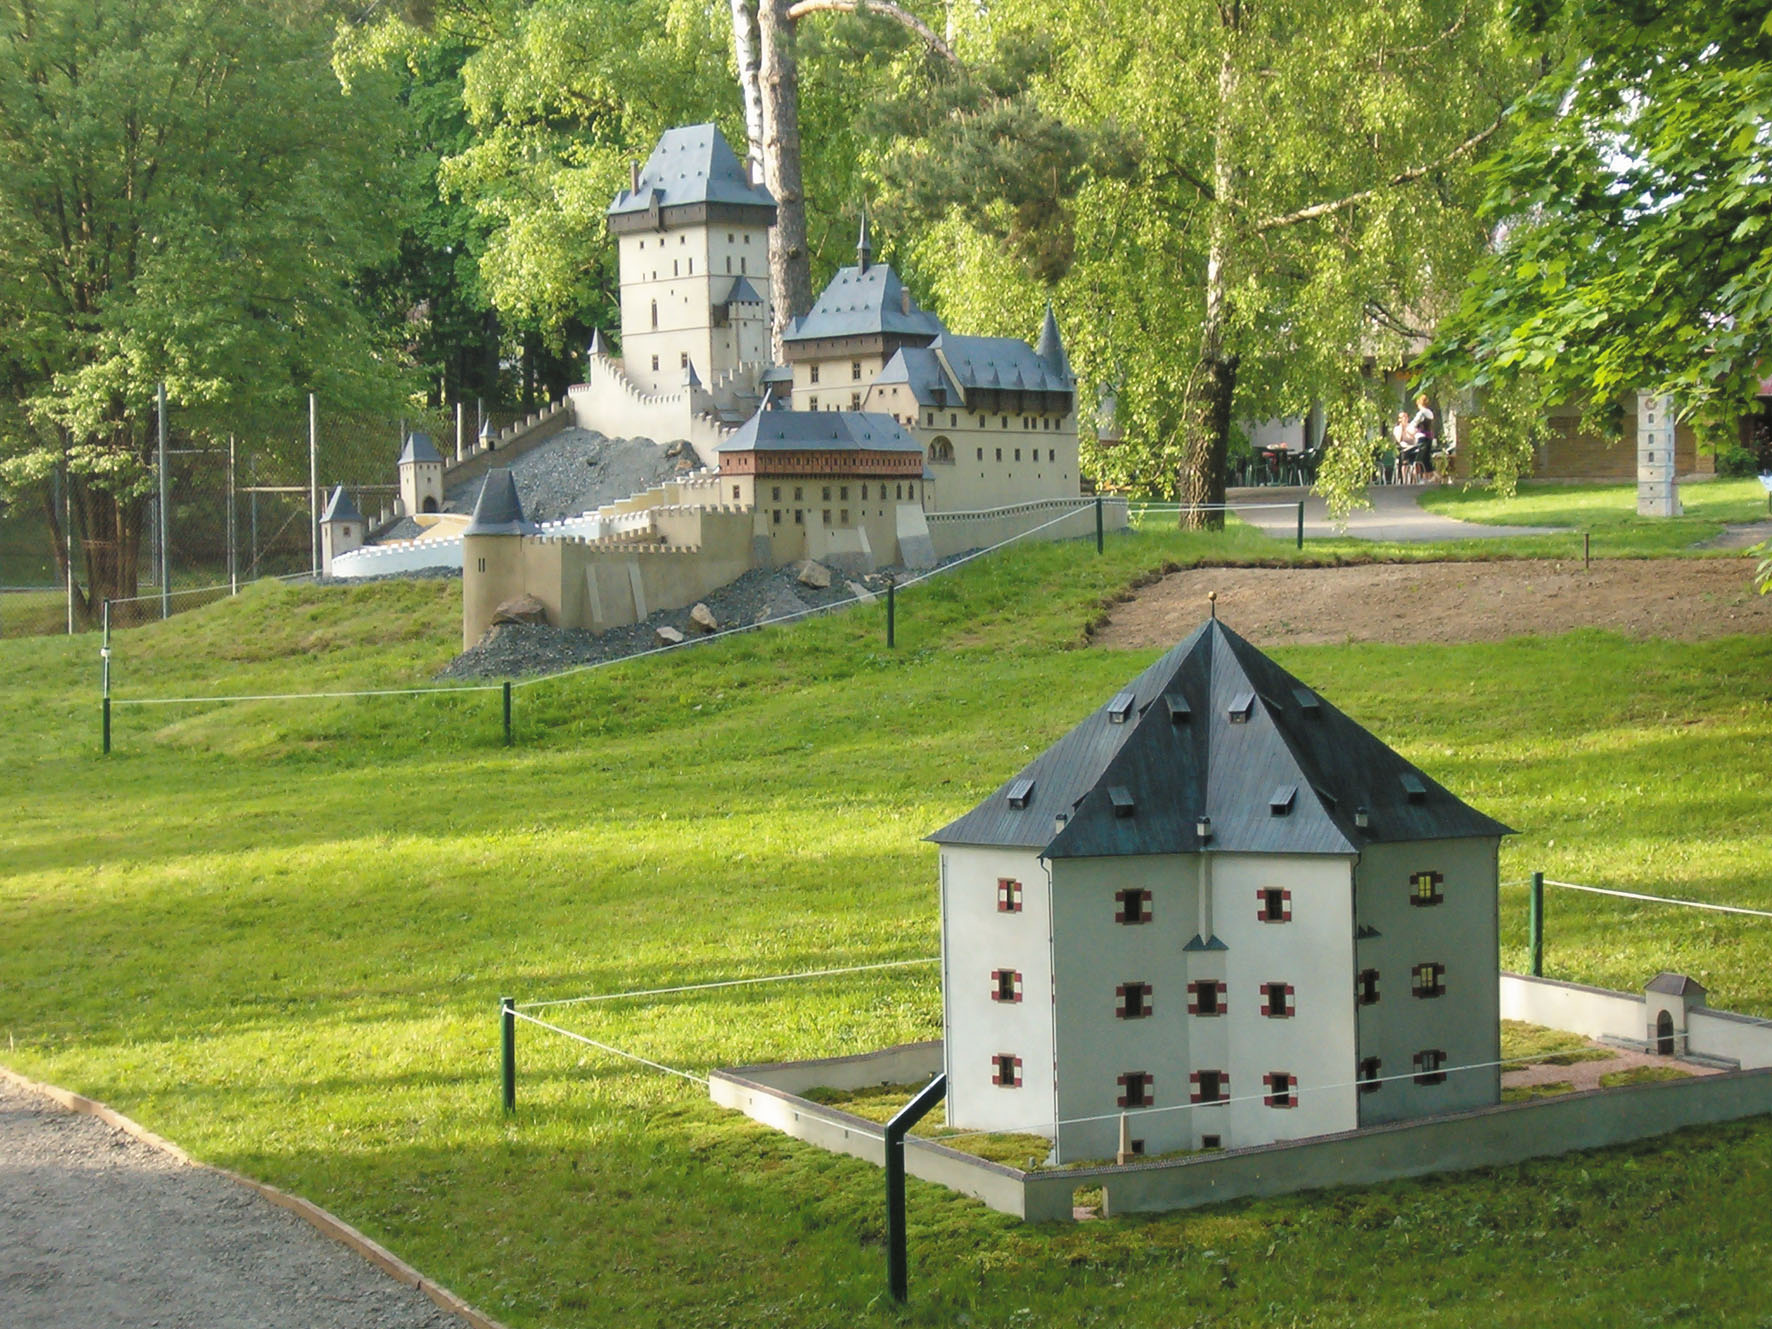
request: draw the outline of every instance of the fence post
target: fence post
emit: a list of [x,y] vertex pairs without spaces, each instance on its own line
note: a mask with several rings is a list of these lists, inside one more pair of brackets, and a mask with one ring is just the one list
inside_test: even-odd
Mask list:
[[157,384],[156,397],[157,425],[157,457],[156,461],[158,492],[157,524],[161,610],[162,621],[170,616],[168,533],[168,488],[166,471],[167,437],[166,400],[164,381]]
[[101,700],[102,712],[102,755],[109,755],[112,749],[111,728],[111,699],[108,695]]
[[888,573],[886,580],[886,645],[889,650],[895,648],[895,578]]
[[1544,873],[1535,871],[1532,875],[1529,914],[1529,932],[1530,974],[1535,977],[1543,977],[1543,949],[1544,945],[1543,930],[1543,903]]
[[1098,556],[1104,552],[1104,529],[1103,502],[1101,497],[1098,493],[1094,499],[1095,525],[1095,537]]
[[513,744],[512,701],[512,683],[507,679],[502,686],[503,730],[503,740],[506,747]]
[[1591,571],[1591,532],[1584,531],[1583,535],[1584,557],[1584,571]]
[[909,1130],[946,1096],[946,1074],[939,1074],[887,1123],[885,1130],[885,1163],[887,1198],[888,1277],[890,1294],[895,1301],[902,1303],[908,1298],[908,1261],[905,1213],[905,1178],[904,1139]]
[[1304,544],[1305,503],[1302,499],[1297,503],[1296,526],[1296,547],[1301,551]]
[[501,1069],[503,1110],[507,1114],[514,1113],[516,1102],[516,1054],[515,1031],[515,1004],[513,998],[507,996],[500,999],[501,1022]]

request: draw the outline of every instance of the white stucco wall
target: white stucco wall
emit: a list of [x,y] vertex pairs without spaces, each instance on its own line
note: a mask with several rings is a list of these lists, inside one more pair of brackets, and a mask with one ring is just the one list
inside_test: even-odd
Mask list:
[[[947,845],[941,852],[942,969],[949,1123],[966,1128],[1050,1134],[1054,1113],[1052,1009],[1053,987],[1049,954],[1049,898],[1047,873],[1033,851]],[[1008,968],[1022,973],[1021,1002],[1005,1003],[992,1000],[991,971]],[[993,1058],[1001,1053],[1021,1057],[1022,1083],[1017,1089],[992,1083]],[[1012,914],[997,910],[998,879],[1007,877],[1022,882],[1022,909]]]
[[[619,239],[623,363],[628,377],[647,394],[670,392],[682,386],[682,357],[687,354],[703,381],[764,358],[762,341],[770,295],[767,228],[724,222],[624,234]],[[712,301],[742,274],[763,298],[764,319],[748,319],[716,329],[712,321]]]
[[[1356,869],[1357,924],[1376,933],[1359,939],[1353,984],[1361,970],[1377,969],[1379,1001],[1357,1006],[1359,1036],[1350,1076],[1360,1058],[1379,1057],[1381,1088],[1358,1096],[1361,1124],[1372,1124],[1496,1103],[1500,1095],[1499,1043],[1498,954],[1498,839],[1459,839],[1369,846]],[[1481,1069],[1450,1072],[1444,1082],[1418,1086],[1413,1077],[1415,1053],[1425,1049],[1443,1050],[1447,1067],[1482,1065]],[[1442,996],[1414,997],[1410,972],[1421,962],[1444,965]],[[1432,871],[1442,875],[1439,905],[1412,905],[1412,875]]]

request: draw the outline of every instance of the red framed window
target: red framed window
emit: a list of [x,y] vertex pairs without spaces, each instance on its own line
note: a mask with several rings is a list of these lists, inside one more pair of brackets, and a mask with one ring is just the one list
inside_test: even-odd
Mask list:
[[1295,1013],[1295,989],[1292,985],[1281,982],[1267,982],[1262,985],[1261,992],[1262,996],[1260,1014],[1268,1018],[1292,1018]]
[[1297,1105],[1297,1078],[1285,1071],[1272,1071],[1265,1076],[1266,1090],[1263,1103],[1269,1108],[1291,1108]]
[[1117,1099],[1117,1105],[1123,1108],[1154,1106],[1154,1078],[1149,1072],[1138,1071],[1124,1073],[1118,1076],[1116,1081],[1121,1091]]
[[1152,921],[1152,896],[1149,890],[1128,889],[1116,892],[1114,896],[1116,907],[1115,922],[1122,924],[1144,924]]
[[1437,905],[1443,902],[1442,886],[1445,879],[1441,873],[1432,871],[1420,871],[1412,874],[1410,878],[1410,902],[1412,906],[1422,907]]
[[1002,1087],[1022,1087],[1022,1058],[1009,1054],[997,1054],[992,1058],[993,1084]]
[[1135,1019],[1148,1017],[1153,1013],[1152,990],[1151,984],[1144,982],[1133,982],[1116,986],[1116,1017],[1120,1019]]
[[1414,1083],[1421,1085],[1429,1085],[1444,1082],[1447,1077],[1443,1068],[1446,1058],[1445,1051],[1437,1049],[1427,1049],[1415,1053],[1413,1057],[1414,1073]]
[[1023,893],[1021,881],[1000,877],[997,881],[997,906],[998,912],[1012,913],[1021,912],[1023,907],[1022,899]]
[[1205,1104],[1225,1102],[1229,1096],[1228,1074],[1222,1070],[1206,1069],[1190,1073],[1190,1103]]
[[1380,974],[1377,969],[1366,969],[1360,971],[1357,977],[1356,992],[1356,1003],[1360,1005],[1376,1004],[1379,1000],[1379,982]]
[[1218,980],[1197,980],[1187,983],[1188,1011],[1189,1015],[1218,1016],[1226,1013],[1227,984]]
[[991,971],[992,990],[991,999],[996,1002],[1017,1003],[1021,1002],[1023,994],[1023,982],[1021,972],[1009,969],[995,969]]
[[1381,1074],[1381,1059],[1377,1057],[1368,1057],[1360,1060],[1358,1064],[1357,1079],[1359,1093],[1373,1093],[1379,1091],[1383,1085]]
[[1444,980],[1445,968],[1444,964],[1435,962],[1423,962],[1411,967],[1411,987],[1412,995],[1418,998],[1435,998],[1444,994],[1445,990]]
[[1257,888],[1258,920],[1265,923],[1278,923],[1292,921],[1292,894],[1289,889],[1274,887]]

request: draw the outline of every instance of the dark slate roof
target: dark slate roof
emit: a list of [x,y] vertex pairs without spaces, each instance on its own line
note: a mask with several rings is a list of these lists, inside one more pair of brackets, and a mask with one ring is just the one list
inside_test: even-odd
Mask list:
[[[1211,619],[971,811],[929,837],[938,843],[1035,847],[1047,858],[1198,852],[1197,817],[1211,818],[1210,850],[1253,853],[1354,854],[1370,843],[1509,835],[1511,829],[1468,806],[1215,619]],[[1008,793],[1023,780],[1033,782],[1021,808],[1011,807]],[[1112,790],[1132,797],[1132,815],[1116,816]],[[1288,788],[1292,794],[1287,815],[1275,816],[1271,804]],[[1233,724],[1231,710],[1247,700],[1247,720]],[[1368,828],[1355,826],[1355,808],[1368,809]],[[1117,702],[1125,708],[1124,724],[1110,719]],[[1172,719],[1175,709],[1185,709],[1185,723]],[[1422,792],[1412,796],[1404,777]]]
[[1015,338],[977,337],[945,333],[932,343],[930,349],[937,353],[952,378],[964,389],[982,389],[1068,393],[1073,392],[1074,380],[1057,372],[1025,342]]
[[486,535],[522,535],[532,533],[535,529],[525,518],[510,468],[495,468],[488,471],[473,510],[470,522],[463,532],[463,536]]
[[1646,990],[1668,995],[1702,997],[1708,992],[1705,987],[1687,976],[1667,971],[1660,972],[1646,984]]
[[921,446],[888,414],[848,411],[807,411],[775,409],[756,413],[719,448],[719,452],[837,450],[846,451],[909,451],[921,454]]
[[638,190],[621,190],[606,212],[610,217],[648,211],[655,191],[661,208],[713,203],[765,208],[773,212],[775,204],[767,189],[749,183],[745,170],[716,126],[710,123],[670,129],[662,135],[641,172]]
[[428,435],[421,432],[414,432],[408,436],[398,460],[397,465],[419,462],[442,463],[443,458]]
[[927,348],[907,347],[898,350],[874,379],[874,385],[908,384],[915,400],[921,404],[945,405],[956,404],[962,400],[962,395],[933,351]]
[[1074,378],[1059,331],[1053,307],[1048,302],[1039,339],[1035,349],[1036,356],[1058,377],[1074,383]]
[[935,338],[944,331],[938,317],[920,308],[909,296],[894,270],[888,264],[872,264],[864,270],[858,266],[841,268],[818,297],[809,313],[793,322],[782,339],[787,342],[885,334]]
[[365,521],[353,501],[341,485],[334,488],[321,518],[322,523],[350,521]]
[[746,276],[741,275],[733,279],[730,287],[724,295],[713,302],[716,307],[744,303],[763,304],[763,298]]

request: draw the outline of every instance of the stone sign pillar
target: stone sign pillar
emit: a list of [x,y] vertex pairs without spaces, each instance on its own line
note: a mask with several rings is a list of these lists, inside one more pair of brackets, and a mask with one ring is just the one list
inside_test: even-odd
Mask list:
[[1638,494],[1637,511],[1640,516],[1679,516],[1682,510],[1677,487],[1674,451],[1674,403],[1671,397],[1639,393],[1637,402]]

